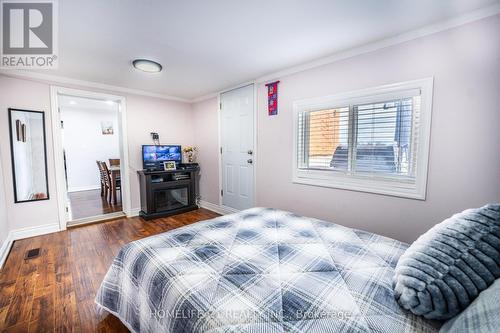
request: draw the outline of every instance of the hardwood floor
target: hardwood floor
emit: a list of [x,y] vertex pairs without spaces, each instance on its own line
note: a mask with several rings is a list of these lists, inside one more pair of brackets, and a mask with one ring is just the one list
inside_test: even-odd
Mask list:
[[[202,208],[198,210],[170,217],[146,221],[141,218],[120,219],[102,223],[69,229],[65,231],[21,240],[15,242],[4,267],[0,273],[0,331],[5,332],[128,332],[125,326],[112,315],[97,313],[94,301],[97,290],[113,259],[121,247],[128,242],[203,220],[219,216],[215,213]],[[41,255],[34,259],[24,260],[25,251],[41,247]]]
[[72,217],[71,220],[95,216],[105,214],[122,211],[121,195],[117,195],[117,204],[111,204],[105,197],[101,197],[100,190],[90,190],[86,191],[72,192],[68,193],[69,199],[69,203]]

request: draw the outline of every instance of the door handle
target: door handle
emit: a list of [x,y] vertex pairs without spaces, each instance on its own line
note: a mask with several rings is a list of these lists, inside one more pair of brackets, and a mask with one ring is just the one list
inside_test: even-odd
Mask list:
[[253,160],[251,159],[249,159],[248,158],[247,163],[252,164],[253,164]]
[[253,155],[253,151],[252,150],[248,150],[247,153],[249,155]]

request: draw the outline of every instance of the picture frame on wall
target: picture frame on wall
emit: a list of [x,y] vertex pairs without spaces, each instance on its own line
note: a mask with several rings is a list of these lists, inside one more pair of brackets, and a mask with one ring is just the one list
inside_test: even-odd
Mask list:
[[166,161],[162,164],[164,165],[164,169],[165,171],[172,170],[176,170],[176,162],[174,161]]
[[102,121],[101,123],[101,127],[102,135],[112,135],[114,134],[114,130],[113,123],[112,121]]

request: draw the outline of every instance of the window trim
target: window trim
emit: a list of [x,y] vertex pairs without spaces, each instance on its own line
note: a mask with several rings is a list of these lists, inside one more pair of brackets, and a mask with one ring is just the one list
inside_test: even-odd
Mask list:
[[[385,85],[321,97],[300,100],[293,102],[293,140],[292,183],[357,191],[407,198],[421,200],[426,200],[426,194],[431,128],[433,88],[433,77]],[[420,90],[421,101],[418,148],[416,154],[417,158],[415,184],[407,182],[400,178],[393,179],[389,176],[380,177],[357,174],[343,174],[329,170],[307,169],[299,169],[298,156],[299,158],[298,143],[299,130],[298,125],[299,114],[303,112],[344,107],[348,105],[382,101],[417,89]]]

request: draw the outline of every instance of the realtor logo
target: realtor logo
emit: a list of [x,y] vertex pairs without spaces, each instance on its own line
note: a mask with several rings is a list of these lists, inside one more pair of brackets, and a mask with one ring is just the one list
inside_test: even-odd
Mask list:
[[52,0],[29,1],[1,0],[2,34],[1,68],[34,68],[38,69],[43,68],[53,69],[57,68],[57,59],[56,50],[57,42],[56,25],[57,21],[56,2]]

